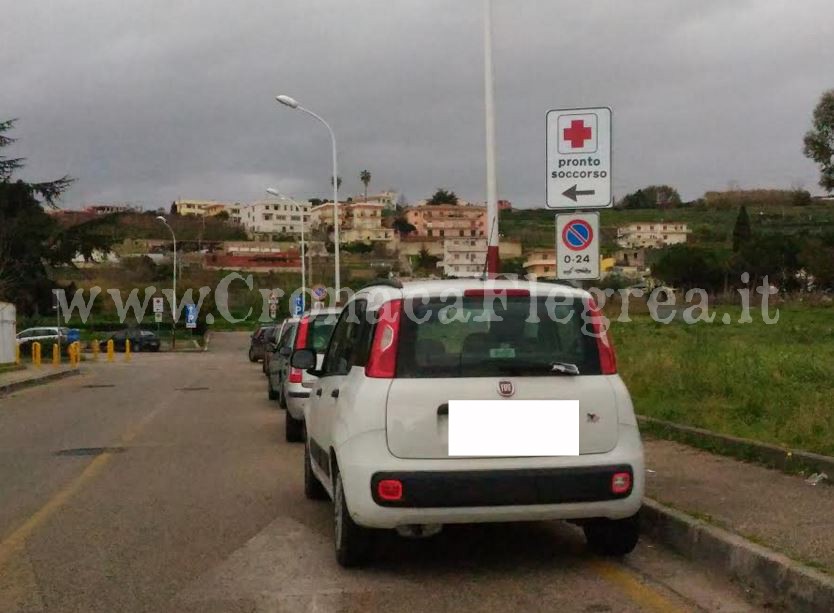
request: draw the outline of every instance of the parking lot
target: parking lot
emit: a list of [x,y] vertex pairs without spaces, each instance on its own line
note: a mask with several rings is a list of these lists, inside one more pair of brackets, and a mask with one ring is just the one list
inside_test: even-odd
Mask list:
[[267,399],[265,379],[259,365],[247,361],[248,337],[245,333],[214,334],[209,352],[201,354],[139,354],[130,362],[87,364],[84,375],[0,399],[0,536],[0,611],[295,611],[552,610],[587,611],[752,610],[739,589],[645,539],[623,562],[590,556],[578,528],[557,522],[447,527],[438,537],[417,541],[386,534],[371,566],[345,571],[334,560],[332,503],[305,499],[302,480],[303,445],[284,442],[284,412]]

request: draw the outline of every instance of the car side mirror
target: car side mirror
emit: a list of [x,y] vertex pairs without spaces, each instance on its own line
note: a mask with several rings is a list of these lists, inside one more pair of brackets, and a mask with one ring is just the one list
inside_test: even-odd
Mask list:
[[298,349],[292,353],[290,362],[292,367],[304,370],[315,369],[317,360],[315,351],[311,349]]
[[289,346],[282,346],[279,351],[279,355],[283,357],[289,357],[292,355],[293,351],[291,347]]

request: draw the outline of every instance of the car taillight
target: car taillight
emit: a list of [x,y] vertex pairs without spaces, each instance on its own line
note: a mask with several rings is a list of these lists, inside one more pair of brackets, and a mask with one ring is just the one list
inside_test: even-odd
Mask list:
[[630,491],[631,487],[631,474],[627,472],[619,472],[612,475],[611,486],[611,491],[615,494],[624,494]]
[[295,341],[294,348],[297,349],[306,348],[307,344],[309,327],[310,320],[309,316],[305,316],[300,321]]
[[385,479],[379,481],[377,485],[377,494],[379,499],[387,501],[400,501],[403,497],[403,486],[401,481],[393,479]]
[[299,368],[291,367],[288,379],[290,383],[302,383],[303,377],[302,372]]
[[365,370],[366,376],[376,378],[394,378],[396,371],[396,360],[402,301],[398,300],[392,300],[382,305],[379,310],[379,316],[375,331],[367,364]]
[[604,326],[602,312],[593,300],[587,301],[587,308],[590,316],[591,328],[596,340],[599,357],[601,374],[606,375],[617,374],[617,369],[616,356],[612,340],[608,332]]

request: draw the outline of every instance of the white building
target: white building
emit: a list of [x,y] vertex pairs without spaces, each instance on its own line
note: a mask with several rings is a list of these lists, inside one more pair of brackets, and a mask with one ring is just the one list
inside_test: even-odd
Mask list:
[[242,207],[240,215],[242,224],[251,236],[271,240],[280,235],[300,235],[302,226],[302,217],[307,226],[305,230],[309,228],[311,207],[309,202],[299,202],[301,209],[294,203],[286,200],[274,199],[255,202]]
[[477,278],[482,276],[485,270],[485,266],[487,250],[487,238],[450,238],[443,241],[443,258],[439,265],[443,268],[443,272],[446,276],[458,278]]
[[677,244],[686,243],[688,235],[691,231],[686,223],[674,222],[636,222],[617,228],[617,244],[624,248],[645,248],[650,247],[654,248]]
[[241,207],[239,203],[227,203],[215,201],[181,199],[173,202],[172,207],[175,212],[180,215],[189,215],[201,217],[213,217],[225,212],[229,215],[229,220],[240,224],[240,211]]

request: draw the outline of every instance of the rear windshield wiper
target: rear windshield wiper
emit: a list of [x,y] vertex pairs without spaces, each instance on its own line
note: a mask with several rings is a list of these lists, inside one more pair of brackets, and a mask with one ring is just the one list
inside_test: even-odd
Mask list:
[[551,364],[551,371],[555,374],[570,376],[576,376],[580,374],[579,368],[575,364],[564,362],[555,362]]

